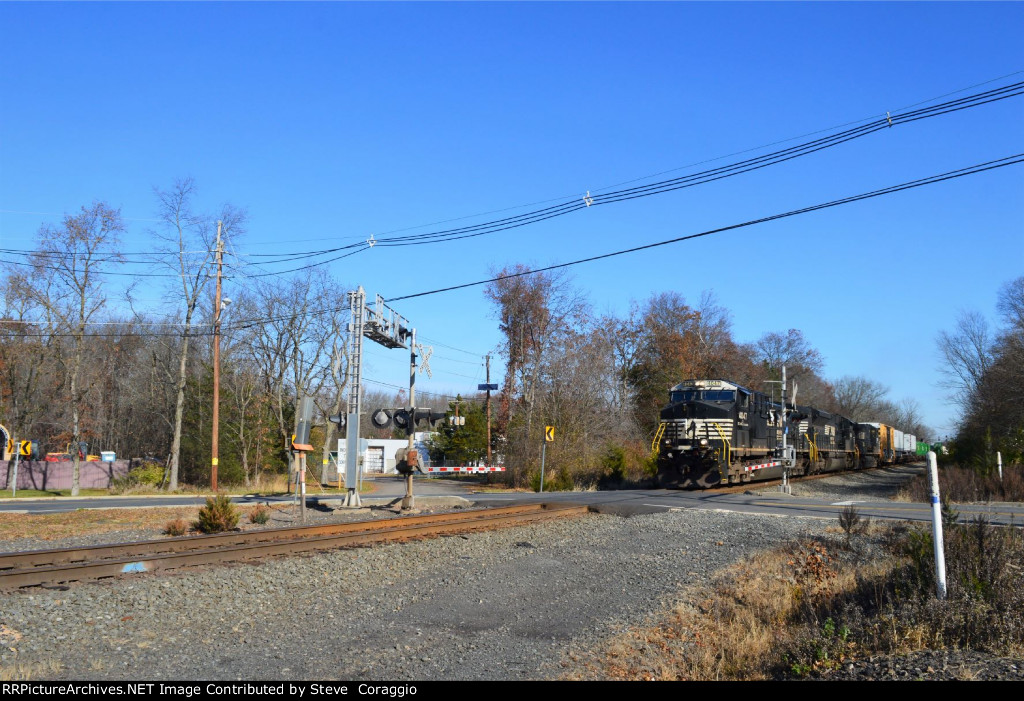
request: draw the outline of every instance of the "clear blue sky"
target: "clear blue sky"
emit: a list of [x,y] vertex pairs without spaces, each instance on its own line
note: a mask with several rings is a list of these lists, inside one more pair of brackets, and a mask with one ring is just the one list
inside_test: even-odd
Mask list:
[[[191,174],[201,188],[201,206],[229,202],[249,209],[249,233],[235,245],[238,255],[317,248],[447,219],[585,192],[884,113],[1024,69],[1024,3],[565,3],[358,3],[2,3],[0,7],[0,239],[6,247],[30,247],[38,227],[97,199],[121,208],[129,223],[128,247],[146,247],[156,205],[151,189]],[[892,387],[892,398],[917,397],[930,425],[947,430],[953,414],[937,384],[936,332],[951,327],[960,308],[993,312],[998,286],[1024,272],[1024,165],[572,269],[575,280],[599,312],[621,312],[657,291],[675,290],[694,302],[709,288],[732,313],[736,339],[750,342],[765,332],[797,327],[826,357],[826,375],[863,374]],[[371,250],[330,266],[336,279],[390,297],[478,279],[506,264],[545,265],[718,227],[862,192],[1024,151],[1024,96],[883,132],[825,152],[698,188],[591,209],[514,231],[433,246]],[[479,288],[395,304],[427,338],[481,355],[497,346],[496,324]],[[437,346],[429,388],[469,392],[483,376],[476,357]],[[366,375],[403,385],[409,361],[399,352],[376,348]],[[157,306],[161,290],[142,295]]]

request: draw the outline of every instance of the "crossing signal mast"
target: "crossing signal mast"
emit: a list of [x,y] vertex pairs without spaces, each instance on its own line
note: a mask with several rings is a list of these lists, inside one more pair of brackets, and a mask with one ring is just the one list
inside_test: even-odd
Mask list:
[[[375,410],[371,416],[371,423],[382,428],[392,424],[408,433],[408,447],[398,457],[398,471],[406,475],[406,494],[402,502],[402,510],[414,509],[414,497],[412,491],[412,475],[417,468],[422,472],[414,445],[414,425],[424,420],[433,423],[444,418],[444,413],[432,412],[429,408],[417,409],[415,405],[415,380],[417,371],[421,370],[431,377],[429,362],[432,348],[415,344],[416,331],[405,318],[386,306],[382,297],[378,294],[372,309],[366,307],[366,294],[361,286],[348,294],[350,303],[348,387],[347,417],[335,416],[331,420],[346,427],[346,462],[345,485],[347,491],[344,506],[360,506],[357,486],[359,434],[362,390],[361,383],[362,347],[364,337],[390,349],[405,348],[410,349],[410,380],[409,407]],[[423,357],[417,367],[417,349]]]

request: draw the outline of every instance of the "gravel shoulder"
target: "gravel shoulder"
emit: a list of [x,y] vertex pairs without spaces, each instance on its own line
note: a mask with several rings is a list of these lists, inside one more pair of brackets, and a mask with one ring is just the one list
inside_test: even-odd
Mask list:
[[[572,661],[619,632],[642,624],[684,597],[687,586],[706,581],[714,572],[754,553],[805,536],[820,534],[827,525],[815,518],[757,516],[711,511],[688,510],[624,518],[599,514],[543,524],[369,548],[281,558],[258,563],[183,570],[58,588],[0,592],[0,677],[79,680],[126,679],[169,680],[502,680],[555,679],[572,672]],[[842,679],[907,678],[1019,678],[1020,660],[1000,660],[976,653],[944,653],[943,663],[918,657],[867,660],[843,671]],[[892,478],[865,484],[863,473],[794,484],[794,493],[833,499],[886,499],[912,471],[896,467]],[[43,542],[39,547],[135,540],[156,537],[152,528]],[[391,510],[381,508],[350,512],[310,511],[310,520],[394,517]],[[32,544],[20,540],[0,544],[5,551]]]
[[750,553],[820,527],[815,521],[706,512],[682,512],[629,518],[595,515],[552,523],[366,549],[341,551],[248,564],[75,585],[63,591],[32,589],[1,594],[5,645],[0,664],[33,670],[35,679],[120,679],[138,675],[150,679],[364,679],[371,680],[538,679],[559,677],[564,652],[585,647],[621,628],[639,622],[685,586]]

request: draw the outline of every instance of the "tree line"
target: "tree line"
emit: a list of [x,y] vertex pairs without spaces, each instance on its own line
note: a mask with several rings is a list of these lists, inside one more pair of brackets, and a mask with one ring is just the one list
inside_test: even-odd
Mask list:
[[953,453],[953,459],[987,474],[995,469],[999,452],[1006,464],[1024,462],[1024,275],[1007,282],[1000,289],[997,296],[998,325],[992,327],[983,314],[975,310],[960,312],[953,330],[939,332],[937,343],[943,363],[944,382],[960,409],[960,418]]
[[[144,251],[126,252],[121,241],[126,228],[119,211],[100,201],[39,230],[34,251],[21,262],[6,266],[0,281],[3,303],[0,313],[0,420],[18,437],[35,439],[55,453],[70,445],[75,465],[73,492],[77,492],[80,456],[74,448],[84,441],[91,451],[110,450],[122,457],[145,457],[164,465],[163,485],[174,490],[182,483],[203,483],[209,477],[211,434],[213,286],[218,221],[224,241],[237,242],[245,233],[246,213],[230,205],[210,214],[195,210],[196,184],[188,178],[155,193],[158,224],[149,234],[154,246]],[[318,310],[346,306],[346,288],[319,270],[287,277],[251,277],[233,281],[234,302],[223,319],[219,472],[226,483],[258,484],[261,474],[287,469],[286,442],[296,430],[295,404],[298,393],[313,396],[322,414],[338,413],[342,401],[346,366],[344,318]],[[161,314],[136,311],[139,292],[161,296]],[[330,446],[336,430],[332,423],[319,430],[319,445]],[[126,278],[133,281],[122,289],[113,283]],[[124,273],[127,263],[135,264],[136,273]]]
[[887,386],[863,376],[823,377],[824,358],[797,328],[766,333],[751,343],[735,339],[729,314],[708,291],[692,303],[676,291],[657,293],[622,316],[597,314],[564,273],[548,272],[525,275],[526,267],[518,265],[499,270],[484,294],[492,302],[502,336],[501,354],[507,364],[496,423],[496,449],[505,455],[509,479],[518,485],[537,480],[543,425],[556,425],[559,437],[546,451],[549,474],[563,485],[588,485],[609,479],[640,478],[654,470],[650,447],[669,388],[684,379],[722,378],[768,393],[786,365],[787,377],[799,384],[798,402],[838,413],[856,421],[882,421],[926,439],[930,435],[914,398],[891,402]]
[[[230,245],[245,240],[246,212],[230,205],[215,212],[196,211],[196,183],[187,178],[154,193],[157,223],[150,232],[152,248],[134,252],[123,249],[124,223],[118,210],[97,202],[40,229],[34,251],[19,265],[8,265],[0,278],[0,420],[19,437],[32,437],[56,452],[81,442],[128,457],[147,457],[164,466],[163,485],[169,488],[208,481],[211,438],[213,287],[217,230]],[[503,384],[494,397],[491,449],[505,462],[509,482],[522,486],[536,480],[544,425],[556,425],[558,438],[547,450],[547,473],[565,485],[641,477],[651,470],[650,446],[669,387],[686,378],[724,378],[769,393],[784,366],[799,386],[798,400],[860,421],[881,420],[928,439],[916,400],[891,401],[886,386],[863,376],[824,378],[822,354],[796,329],[771,331],[748,343],[735,338],[729,312],[707,291],[692,301],[673,291],[655,294],[621,314],[599,314],[564,272],[531,273],[522,264],[500,269],[486,291],[501,337],[499,352],[505,364]],[[251,274],[237,266],[230,272],[233,302],[222,318],[219,480],[256,487],[264,474],[287,470],[289,436],[296,432],[295,402],[300,395],[313,396],[320,419],[312,440],[325,459],[338,437],[336,427],[322,418],[345,410],[347,314],[327,311],[347,308],[347,287],[318,268],[287,276]],[[1006,378],[1021,366],[1021,280],[1009,285],[1000,302],[1007,326],[990,340],[968,320],[950,339],[950,366],[958,378],[967,429],[988,422],[996,444],[1012,429],[992,422],[1013,401]],[[464,461],[484,459],[487,434],[481,395],[466,394],[466,427],[442,429],[431,445],[434,458]],[[403,405],[404,393],[376,392],[364,397],[363,407]],[[136,311],[139,291],[162,295],[161,313]],[[124,290],[116,284],[128,263],[142,270]],[[389,436],[363,420],[365,436]],[[970,361],[954,364],[959,352]]]

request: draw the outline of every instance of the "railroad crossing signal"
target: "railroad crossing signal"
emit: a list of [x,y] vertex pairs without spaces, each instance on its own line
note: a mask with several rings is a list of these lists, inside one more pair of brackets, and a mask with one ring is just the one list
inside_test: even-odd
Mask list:
[[545,442],[554,442],[555,438],[555,426],[545,426]]

